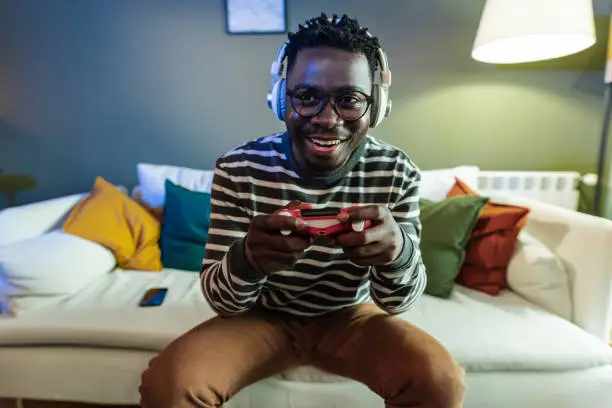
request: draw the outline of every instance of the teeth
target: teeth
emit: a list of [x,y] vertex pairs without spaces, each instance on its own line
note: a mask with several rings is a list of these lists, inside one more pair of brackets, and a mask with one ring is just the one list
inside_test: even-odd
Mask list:
[[312,141],[319,145],[324,146],[331,146],[336,145],[340,143],[340,140],[332,140],[314,139],[313,137]]

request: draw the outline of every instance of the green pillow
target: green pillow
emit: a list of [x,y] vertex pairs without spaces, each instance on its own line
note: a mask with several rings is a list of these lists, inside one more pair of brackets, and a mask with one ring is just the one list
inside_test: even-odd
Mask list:
[[200,271],[205,253],[205,247],[207,240],[210,221],[211,202],[209,193],[193,191],[177,185],[166,179],[165,184],[165,198],[163,224],[160,239],[160,247],[163,267],[191,271]]
[[489,200],[487,197],[465,195],[452,197],[439,202],[435,202],[423,199],[420,200],[422,229],[421,248],[423,263],[425,264],[428,282],[424,293],[441,298],[450,298],[455,282],[465,258],[465,249],[474,227],[478,219],[482,209]]

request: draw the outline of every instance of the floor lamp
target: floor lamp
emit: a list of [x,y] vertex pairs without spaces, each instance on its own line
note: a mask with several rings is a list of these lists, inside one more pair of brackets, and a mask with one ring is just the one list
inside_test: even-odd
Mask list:
[[[596,41],[596,33],[592,0],[487,0],[485,4],[472,50],[472,58],[481,62],[495,64],[507,64],[533,62],[562,57],[580,52],[594,45]],[[595,211],[600,214],[603,187],[608,126],[612,100],[612,73],[606,70],[606,107],[596,186]]]
[[612,46],[611,42],[612,36],[612,16],[611,18],[608,39],[606,64],[604,78],[604,112],[601,132],[597,173],[597,178],[595,186],[593,205],[593,211],[594,215],[603,216],[605,211],[603,207],[608,191],[608,182],[610,170],[609,168],[610,164],[607,163],[608,153],[609,126],[612,109]]

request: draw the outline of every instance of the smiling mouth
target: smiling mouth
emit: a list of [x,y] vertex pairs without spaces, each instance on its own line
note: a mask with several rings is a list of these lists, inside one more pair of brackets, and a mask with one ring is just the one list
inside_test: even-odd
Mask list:
[[306,139],[317,146],[325,148],[328,147],[333,147],[338,145],[344,142],[348,139],[330,139],[322,138],[310,137],[306,137],[308,138]]
[[343,142],[347,141],[349,139],[331,139],[325,138],[307,137],[306,142],[311,154],[321,157],[332,157],[339,149]]

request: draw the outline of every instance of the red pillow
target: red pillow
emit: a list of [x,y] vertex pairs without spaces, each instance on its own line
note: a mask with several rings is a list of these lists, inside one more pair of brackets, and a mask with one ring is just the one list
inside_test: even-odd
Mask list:
[[[513,254],[520,230],[524,227],[530,210],[524,207],[507,205],[489,202],[483,209],[468,241],[465,259],[456,281],[461,285],[484,292],[493,296],[498,295],[502,289],[507,287],[507,268]],[[478,195],[459,179],[455,177],[455,184],[448,193],[447,198],[462,195]]]

